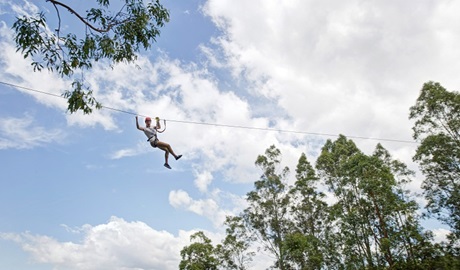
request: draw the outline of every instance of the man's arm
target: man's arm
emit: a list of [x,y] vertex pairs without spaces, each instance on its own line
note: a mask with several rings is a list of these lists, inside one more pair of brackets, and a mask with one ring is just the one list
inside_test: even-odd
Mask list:
[[138,120],[138,116],[134,117],[136,118],[136,126],[138,130],[143,130],[143,128],[139,126]]

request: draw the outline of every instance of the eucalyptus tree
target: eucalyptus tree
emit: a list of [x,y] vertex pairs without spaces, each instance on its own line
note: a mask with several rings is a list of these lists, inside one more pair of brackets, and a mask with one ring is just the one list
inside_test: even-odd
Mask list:
[[432,236],[431,232],[425,232],[420,224],[420,217],[418,213],[419,207],[415,201],[409,190],[405,188],[412,180],[414,172],[408,169],[407,165],[397,160],[392,159],[391,155],[382,145],[378,144],[371,156],[365,156],[364,160],[358,173],[362,175],[361,188],[370,200],[373,210],[372,215],[374,223],[374,237],[386,264],[395,268],[404,269],[424,269],[423,266],[434,251],[432,243]]
[[336,263],[339,256],[335,251],[334,242],[331,232],[332,232],[327,203],[324,201],[325,197],[324,193],[317,191],[319,180],[313,167],[307,159],[306,155],[302,154],[298,162],[296,169],[296,182],[289,192],[291,198],[290,203],[290,215],[293,225],[290,233],[286,237],[285,244],[288,260],[299,269],[321,269],[326,266],[331,269]]
[[223,269],[240,270],[244,270],[248,269],[256,253],[250,250],[253,244],[254,239],[245,226],[241,217],[237,216],[228,216],[225,221],[226,229],[226,237],[223,239],[221,244],[217,245],[216,250],[216,254],[219,260],[219,266]]
[[418,162],[425,177],[422,187],[426,198],[428,200],[427,209],[454,230],[452,237],[459,241],[460,237],[460,93],[448,91],[438,83],[432,82],[427,82],[423,86],[415,105],[410,108],[410,114],[409,118],[415,120],[413,128],[413,137],[420,142],[413,160]]
[[255,242],[263,246],[263,248],[275,257],[275,262],[274,267],[283,270],[288,269],[289,264],[286,260],[286,253],[284,241],[291,227],[291,223],[288,217],[289,205],[290,202],[288,194],[288,188],[286,182],[286,177],[289,171],[287,167],[278,172],[281,155],[280,150],[273,145],[265,151],[265,155],[259,155],[256,161],[256,165],[262,169],[263,173],[260,180],[256,181],[254,190],[247,194],[247,200],[249,205],[243,212],[241,216],[249,233],[255,237]]
[[[39,2],[48,3],[54,12],[57,21],[56,25],[47,25],[47,14],[43,10],[39,14],[19,16],[13,25],[17,50],[30,60],[35,72],[45,69],[56,73],[63,77],[73,77],[74,72],[89,70],[96,61],[107,60],[110,66],[122,62],[134,62],[137,58],[137,53],[144,49],[148,49],[160,34],[160,29],[169,19],[169,13],[158,0],[126,0],[118,2],[107,0],[96,0],[94,4],[85,0],[86,12],[79,12],[77,8],[56,0],[47,0]],[[72,85],[72,90],[68,90],[64,93],[64,97],[68,98],[68,111],[73,112],[80,110],[87,114],[92,112],[93,107],[100,108],[101,104],[93,97],[91,88],[87,87],[82,79],[75,79]],[[63,27],[73,17],[82,24],[82,28],[71,28]]]
[[368,156],[361,152],[353,142],[341,135],[335,142],[327,141],[317,161],[317,167],[319,174],[333,193],[337,201],[332,207],[331,217],[335,218],[338,226],[339,244],[343,253],[343,266],[347,269],[382,269],[387,267],[394,268],[417,268],[421,263],[421,252],[431,248],[429,235],[423,233],[417,213],[418,206],[408,195],[404,187],[411,179],[413,173],[402,163],[391,159],[389,153],[379,144],[372,155]]
[[183,248],[180,253],[181,257],[181,261],[179,265],[179,270],[214,270],[218,269],[218,260],[215,254],[215,249],[210,240],[202,231],[193,234],[190,238],[192,244]]
[[328,140],[323,147],[320,155],[317,160],[316,166],[319,175],[329,189],[334,195],[337,202],[331,206],[331,210],[330,215],[336,225],[337,241],[338,252],[342,254],[341,260],[345,269],[362,269],[367,267],[372,268],[375,263],[371,250],[372,246],[369,229],[367,225],[368,221],[361,213],[366,212],[365,206],[362,201],[358,192],[356,178],[350,175],[348,166],[363,154],[352,141],[347,140],[345,136],[341,136],[334,142]]

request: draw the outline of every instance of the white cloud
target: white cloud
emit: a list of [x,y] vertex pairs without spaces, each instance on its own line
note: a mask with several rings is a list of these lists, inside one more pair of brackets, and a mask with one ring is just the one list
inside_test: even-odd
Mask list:
[[20,149],[28,149],[45,145],[51,143],[61,143],[65,138],[65,133],[59,129],[55,129],[49,130],[36,124],[32,116],[26,114],[24,117],[20,118],[11,117],[5,118],[0,118],[0,149],[7,149],[11,148]]
[[[186,191],[180,190],[172,190],[169,194],[169,203],[175,208],[183,209],[204,217],[210,220],[216,228],[221,228],[225,220],[226,216],[234,213],[228,210],[222,209],[219,205],[219,197],[212,198],[212,197],[201,199],[196,200],[190,197],[190,196]],[[211,195],[213,194],[211,191]]]
[[208,171],[203,171],[205,172],[195,172],[195,178],[196,176],[195,183],[195,184],[200,191],[202,192],[206,192],[209,184],[212,182],[213,178],[213,177],[212,173]]
[[188,193],[182,190],[174,190],[170,192],[169,197],[169,202],[173,207],[177,208],[185,205],[189,205],[192,200],[188,194]]
[[129,222],[117,217],[112,217],[107,223],[94,226],[86,225],[78,229],[73,229],[73,233],[83,233],[83,238],[81,242],[62,242],[51,237],[40,235],[34,235],[28,232],[20,234],[2,233],[0,238],[17,242],[24,250],[32,255],[35,262],[53,265],[56,269],[82,270],[101,269],[128,270],[133,269],[177,269],[180,259],[180,250],[189,243],[189,237],[193,232],[180,231],[177,237],[166,231],[158,231],[139,221]]
[[187,192],[182,190],[174,191],[174,190],[170,192],[169,197],[170,204],[174,207],[178,208],[180,207],[185,208],[190,211],[199,215],[210,217],[215,217],[218,209],[218,206],[215,200],[211,199],[212,198],[201,200],[195,200],[190,197]]
[[[82,240],[77,242],[66,242],[44,235],[35,235],[29,232],[19,233],[0,233],[0,240],[12,241],[21,246],[23,250],[30,254],[33,260],[29,262],[29,266],[37,263],[50,265],[55,269],[82,270],[98,270],[102,269],[121,270],[157,269],[166,270],[177,269],[181,259],[180,252],[184,247],[190,245],[190,236],[199,230],[185,231],[181,230],[175,235],[165,231],[158,231],[144,223],[139,221],[128,222],[121,218],[114,216],[106,223],[95,226],[86,224],[79,228],[70,228],[65,225],[61,225],[70,233],[82,236]],[[251,269],[265,269],[272,264],[272,257],[260,250],[251,265]],[[219,232],[211,232],[202,230],[211,241],[213,245],[219,244],[224,236]]]
[[11,9],[20,16],[30,16],[39,13],[39,10],[37,6],[28,1],[21,1],[21,4],[15,3],[11,1],[1,1],[10,5],[11,5]]
[[138,153],[133,149],[120,149],[122,150],[118,150],[114,153],[113,153],[111,158],[114,159],[119,159],[125,157],[135,156]]
[[[209,0],[203,10],[221,29],[224,34],[217,39],[218,48],[214,54],[224,51],[222,59],[235,76],[244,78],[254,85],[253,92],[277,100],[279,106],[296,121],[296,129],[315,132],[408,140],[411,136],[410,124],[407,119],[409,107],[413,104],[423,82],[437,78],[447,84],[459,85],[458,76],[445,76],[459,68],[459,50],[453,50],[452,44],[460,39],[458,33],[459,20],[448,9],[458,10],[458,4],[451,1],[432,2],[400,1],[373,2],[351,1],[288,1],[281,3],[270,1],[219,1]],[[447,52],[445,57],[439,57],[440,52]],[[405,147],[401,144],[392,148]]]
[[109,155],[110,160],[111,159],[122,159],[122,158],[135,156],[146,153],[150,153],[151,152],[153,148],[151,148],[150,144],[144,140],[143,141],[139,141],[135,146],[135,147],[121,149],[117,150]]
[[66,82],[55,75],[46,71],[38,72],[33,72],[33,69],[27,59],[25,59],[21,53],[17,52],[13,41],[14,40],[11,28],[4,22],[0,22],[0,45],[2,48],[3,52],[0,56],[0,66],[2,69],[2,73],[0,73],[0,80],[4,82],[51,94],[49,95],[19,88],[17,90],[34,97],[40,103],[50,107],[57,108],[62,110],[66,108],[66,104],[65,99],[59,97],[64,89],[70,85],[69,82],[66,86]]

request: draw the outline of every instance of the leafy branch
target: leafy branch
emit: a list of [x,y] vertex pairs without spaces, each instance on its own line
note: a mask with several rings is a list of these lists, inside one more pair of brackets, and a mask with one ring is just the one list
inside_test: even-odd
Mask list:
[[[17,18],[12,27],[15,32],[15,40],[17,51],[21,52],[25,58],[30,58],[34,71],[40,71],[45,68],[52,72],[56,72],[62,77],[72,77],[76,71],[88,70],[92,68],[93,63],[104,59],[109,60],[109,66],[121,62],[134,62],[137,58],[137,54],[142,49],[146,50],[155,42],[160,33],[160,29],[169,19],[169,12],[160,4],[159,0],[144,1],[140,0],[126,0],[121,9],[114,16],[110,9],[110,0],[97,0],[99,7],[86,10],[86,16],[81,15],[71,7],[59,1],[53,0],[45,0],[54,6],[58,20],[58,26],[54,32],[49,30],[44,11],[32,16],[24,16]],[[63,95],[68,98],[68,110],[72,113],[82,109],[85,114],[91,113],[93,108],[99,108],[100,104],[93,99],[91,89],[85,89],[81,87],[83,82],[76,80],[72,85],[72,89]],[[80,20],[87,30],[82,38],[71,32],[61,34],[61,19],[60,8],[64,8]]]

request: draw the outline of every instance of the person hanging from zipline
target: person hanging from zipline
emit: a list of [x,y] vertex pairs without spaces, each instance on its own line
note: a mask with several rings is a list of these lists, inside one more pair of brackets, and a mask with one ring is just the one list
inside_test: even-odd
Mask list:
[[165,130],[161,131],[160,120],[157,116],[155,119],[156,119],[156,124],[155,126],[151,126],[151,121],[152,121],[150,117],[145,117],[145,122],[146,126],[144,127],[139,126],[138,120],[138,116],[136,116],[136,125],[137,129],[143,131],[146,136],[147,136],[148,140],[146,141],[150,142],[151,147],[162,149],[161,150],[165,151],[165,162],[164,166],[169,169],[171,169],[171,168],[168,162],[169,153],[170,153],[174,156],[176,160],[180,159],[183,155],[176,155],[169,144],[158,140],[157,133],[161,133]]

